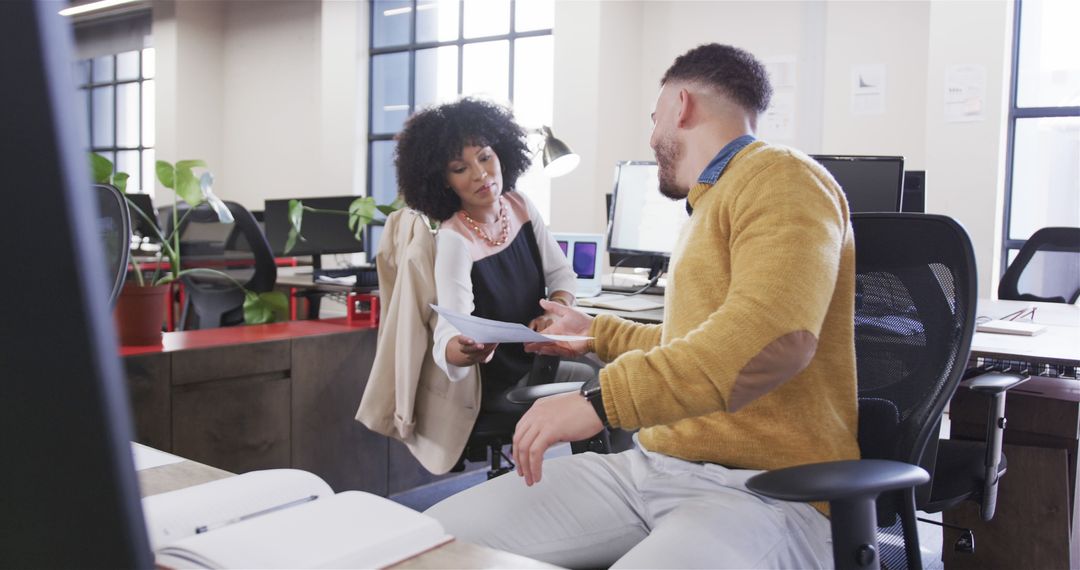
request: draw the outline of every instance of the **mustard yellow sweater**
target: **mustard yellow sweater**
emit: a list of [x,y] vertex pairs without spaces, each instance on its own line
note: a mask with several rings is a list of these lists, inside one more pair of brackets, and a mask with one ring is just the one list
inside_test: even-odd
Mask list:
[[715,185],[697,184],[687,196],[694,211],[678,239],[669,268],[663,325],[644,325],[609,316],[596,317],[591,328],[596,354],[609,364],[599,373],[605,410],[612,427],[640,428],[639,439],[644,448],[687,460],[712,462],[735,468],[772,469],[800,464],[858,458],[855,355],[853,338],[854,244],[846,199],[832,178],[818,165],[800,152],[758,141],[737,153]]

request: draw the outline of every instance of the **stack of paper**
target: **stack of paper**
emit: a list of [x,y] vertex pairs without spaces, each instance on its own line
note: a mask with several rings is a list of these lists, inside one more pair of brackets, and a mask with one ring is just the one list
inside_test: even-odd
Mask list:
[[1045,326],[1029,322],[1021,322],[1005,320],[993,320],[976,325],[976,331],[989,333],[1006,334],[1026,336],[1033,336],[1045,332],[1046,328]]

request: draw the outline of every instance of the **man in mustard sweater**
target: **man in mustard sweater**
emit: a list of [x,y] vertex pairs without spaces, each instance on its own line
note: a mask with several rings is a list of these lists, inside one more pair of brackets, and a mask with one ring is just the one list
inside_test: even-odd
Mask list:
[[[538,401],[517,425],[513,448],[519,477],[503,476],[447,499],[429,510],[455,537],[566,566],[786,568],[831,567],[830,530],[824,507],[778,501],[752,494],[743,482],[761,470],[858,457],[855,364],[853,337],[854,247],[847,202],[832,176],[802,153],[754,140],[758,116],[767,108],[771,91],[763,66],[752,55],[731,46],[709,44],[680,55],[664,75],[652,117],[654,126],[650,142],[659,164],[660,192],[674,199],[686,197],[692,213],[676,243],[669,268],[663,325],[642,325],[610,316],[591,318],[572,309],[543,304],[561,316],[547,332],[592,335],[590,343],[527,346],[530,350],[567,356],[594,352],[607,363],[594,386]],[[605,426],[639,430],[637,448],[612,455],[583,454],[543,462],[543,452],[554,443],[586,439]]]

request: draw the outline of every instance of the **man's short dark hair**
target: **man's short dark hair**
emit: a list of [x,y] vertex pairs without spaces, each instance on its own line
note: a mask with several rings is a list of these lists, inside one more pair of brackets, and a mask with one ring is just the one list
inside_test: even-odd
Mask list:
[[764,66],[751,54],[736,47],[714,43],[699,46],[676,58],[661,80],[661,87],[671,81],[683,81],[704,84],[717,90],[745,109],[762,113],[767,109],[772,95],[772,89]]
[[396,137],[397,144],[395,162],[399,191],[408,206],[440,221],[450,218],[461,206],[461,200],[454,191],[448,188],[446,177],[449,161],[458,159],[466,146],[490,146],[498,157],[501,165],[504,192],[513,191],[517,180],[529,167],[533,159],[525,141],[526,133],[515,121],[510,110],[494,103],[472,98],[465,98],[458,101],[428,108],[417,113],[407,120],[402,131]]

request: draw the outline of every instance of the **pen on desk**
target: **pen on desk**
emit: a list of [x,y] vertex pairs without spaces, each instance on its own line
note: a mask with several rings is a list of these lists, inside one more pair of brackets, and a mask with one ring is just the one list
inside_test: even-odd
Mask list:
[[195,527],[195,534],[201,534],[232,524],[281,510],[312,501],[318,498],[318,495],[311,495],[274,506],[258,511],[216,523]]

